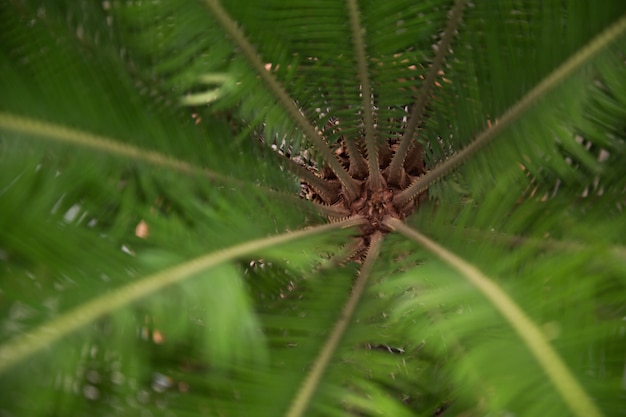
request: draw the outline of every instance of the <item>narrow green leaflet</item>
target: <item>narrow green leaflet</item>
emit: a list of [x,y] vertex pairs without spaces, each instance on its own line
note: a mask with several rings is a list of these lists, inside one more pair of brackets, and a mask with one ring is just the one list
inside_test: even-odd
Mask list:
[[583,389],[554,349],[550,345],[544,334],[516,304],[513,300],[492,281],[473,266],[413,229],[394,219],[387,219],[386,224],[427,248],[458,271],[469,281],[480,290],[493,305],[507,320],[516,331],[556,387],[565,402],[569,407],[571,412],[581,417],[586,416],[599,416],[603,415]]
[[526,0],[472,1],[458,0],[244,0],[72,1],[11,0],[0,3],[0,378],[0,415],[38,417],[145,415],[156,416],[372,416],[612,416],[624,413],[626,249],[626,1],[601,2]]
[[147,296],[168,286],[195,275],[201,271],[240,256],[251,254],[272,246],[282,244],[300,238],[332,230],[358,225],[362,221],[350,219],[345,221],[250,242],[201,257],[134,282],[109,294],[104,295],[85,304],[72,311],[67,312],[50,322],[30,332],[12,340],[0,347],[0,372],[14,366],[40,350],[102,316],[134,301]]

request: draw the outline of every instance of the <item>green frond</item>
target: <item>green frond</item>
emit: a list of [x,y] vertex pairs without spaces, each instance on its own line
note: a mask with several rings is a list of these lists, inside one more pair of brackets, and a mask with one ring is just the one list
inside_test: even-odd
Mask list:
[[[358,221],[348,220],[297,232],[292,232],[272,238],[266,238],[259,241],[253,241],[188,261],[182,264],[143,278],[134,280],[128,285],[117,289],[114,293],[99,297],[82,305],[77,309],[70,311],[30,333],[13,340],[0,348],[0,373],[6,368],[14,366],[39,350],[50,345],[58,340],[107,314],[111,314],[122,307],[159,291],[168,286],[193,277],[210,268],[235,258],[261,251],[266,248],[309,235],[319,234],[329,230],[343,228],[358,224]],[[211,326],[208,322],[206,327],[226,326],[221,330],[221,335],[226,335],[231,327],[238,328],[242,325],[222,320],[225,315],[236,317],[238,312],[243,313],[246,306],[242,301],[228,296],[235,289],[227,287],[236,282],[232,273],[226,274],[210,271],[205,280],[211,280],[211,291],[216,292],[213,305],[229,307],[230,312],[224,310],[211,313],[222,318]],[[243,342],[239,339],[221,341],[224,353],[231,344]],[[158,259],[155,255],[145,255],[144,262],[151,256],[157,263],[163,263],[162,259]],[[221,302],[221,297],[226,297],[227,301]]]
[[370,71],[368,67],[366,45],[364,39],[364,29],[360,20],[360,11],[356,0],[347,0],[348,13],[350,22],[351,35],[354,45],[354,53],[357,66],[361,92],[361,107],[363,114],[364,134],[367,152],[369,177],[373,190],[380,190],[382,187],[382,178],[379,166],[379,144],[377,138],[377,133],[374,128],[375,123],[373,111],[372,92],[369,76]]
[[[498,256],[497,245],[466,243],[456,248],[465,258],[480,261],[481,268],[489,273],[492,281],[526,312],[541,332],[533,341],[545,339],[563,360],[567,370],[587,394],[562,401],[555,401],[558,392],[545,376],[546,370],[559,361],[540,365],[493,305],[468,283],[464,283],[464,274],[457,273],[449,266],[432,259],[427,253],[396,246],[395,256],[403,256],[404,264],[398,266],[392,279],[381,281],[373,291],[386,295],[394,304],[388,326],[403,326],[407,345],[423,344],[422,357],[432,355],[442,359],[442,372],[455,380],[455,389],[450,395],[452,413],[468,412],[482,414],[488,411],[532,416],[541,413],[553,415],[619,415],[623,355],[619,346],[623,344],[623,336],[617,336],[620,317],[600,316],[597,302],[582,302],[591,294],[606,292],[606,284],[598,284],[597,279],[603,272],[588,273],[598,267],[586,267],[595,251],[576,255],[566,273],[562,267],[563,253],[546,254],[533,245],[525,245],[513,252],[502,250]],[[613,279],[612,290],[624,293]],[[565,393],[565,397],[577,391],[570,386]],[[591,408],[581,402],[591,398]]]
[[507,294],[490,279],[473,266],[426,237],[395,219],[387,219],[386,224],[390,227],[400,232],[418,243],[434,254],[460,273],[465,279],[478,289],[507,321],[510,327],[513,328],[540,365],[542,370],[546,373],[566,404],[575,415],[584,416],[600,416],[601,412],[597,409],[592,400],[585,392],[559,356],[550,345],[542,331]]
[[262,79],[276,99],[288,113],[293,121],[304,133],[315,149],[323,156],[324,160],[331,168],[346,188],[346,192],[351,198],[355,198],[357,191],[355,182],[333,154],[330,148],[321,135],[309,122],[302,113],[298,106],[279,83],[269,70],[265,69],[265,64],[237,25],[222,7],[217,0],[206,0],[207,5],[215,16],[216,20],[222,25],[235,44],[242,52],[245,57],[250,63],[257,75]]
[[18,137],[32,135],[54,143],[67,144],[88,148],[96,151],[137,161],[147,162],[154,165],[158,168],[169,169],[196,176],[202,176],[214,181],[228,183],[233,180],[207,170],[203,170],[184,161],[174,159],[166,155],[125,144],[114,139],[95,135],[82,131],[40,121],[40,120],[27,118],[8,113],[0,113],[0,129],[11,131]]
[[[251,149],[234,152],[233,133],[227,121],[208,115],[193,119],[193,114],[161,101],[139,80],[132,79],[120,55],[112,55],[107,48],[99,55],[97,47],[75,33],[78,29],[65,25],[66,15],[52,7],[39,9],[26,4],[15,17],[9,7],[3,7],[1,19],[8,32],[2,39],[2,80],[3,98],[0,110],[42,124],[50,123],[121,141],[133,146],[167,155],[174,159],[185,160],[187,164],[218,171],[223,175],[243,179],[262,179],[283,189],[294,186],[278,175],[268,178],[272,171],[263,166],[263,158]],[[29,19],[34,24],[27,36],[18,29]],[[242,166],[236,173],[229,170],[233,163]],[[51,132],[46,126],[39,126]]]
[[444,58],[448,55],[451,43],[461,21],[462,14],[467,2],[464,0],[457,0],[453,8],[450,12],[450,16],[441,40],[436,47],[436,53],[427,75],[425,77],[418,96],[412,107],[406,128],[390,165],[389,170],[392,174],[388,181],[393,184],[400,184],[400,174],[415,133],[418,124],[423,122],[423,119],[427,102],[430,98],[437,78],[442,70]]
[[295,417],[303,415],[308,406],[315,391],[320,383],[321,378],[337,349],[337,347],[350,323],[353,314],[357,306],[366,287],[369,276],[374,263],[378,255],[383,238],[382,234],[378,233],[372,237],[372,242],[349,299],[347,301],[333,329],[319,354],[312,365],[312,369],[295,397],[286,414],[289,417]]
[[[419,179],[397,196],[394,200],[399,204],[403,204],[425,190],[433,182],[445,175],[452,169],[461,164],[518,120],[529,108],[539,100],[545,97],[549,92],[560,84],[575,71],[579,69],[619,40],[624,38],[626,31],[626,16],[598,36],[584,48],[561,65],[509,109],[490,126],[476,137],[470,144]],[[570,107],[575,103],[575,98],[567,102]],[[579,147],[572,143],[570,138],[569,142],[572,149]],[[579,155],[586,153],[581,148]],[[570,90],[569,95],[574,96]],[[550,105],[555,106],[554,102]]]
[[[448,0],[258,0],[58,1],[14,0],[0,3],[0,385],[0,416],[144,416],[453,416],[624,415],[626,254],[626,131],[625,2],[514,0],[471,2]],[[387,165],[394,155],[399,166],[427,169],[403,194],[391,180],[383,193],[372,193],[373,171],[384,166],[385,180],[404,173]],[[408,202],[423,190],[412,214],[397,200]],[[428,249],[389,229],[402,229]]]

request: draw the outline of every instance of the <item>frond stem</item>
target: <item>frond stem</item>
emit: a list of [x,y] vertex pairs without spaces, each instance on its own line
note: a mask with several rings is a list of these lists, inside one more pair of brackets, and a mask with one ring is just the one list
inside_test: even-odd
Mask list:
[[337,159],[319,131],[308,121],[294,101],[270,71],[265,70],[265,65],[256,51],[237,24],[229,15],[218,0],[203,0],[218,22],[225,30],[258,75],[285,110],[315,148],[319,152],[346,189],[346,193],[350,199],[356,198],[358,190],[357,184]]
[[598,35],[588,44],[558,67],[502,115],[498,122],[482,132],[465,148],[458,153],[416,180],[407,188],[394,197],[394,203],[400,205],[407,202],[428,188],[430,184],[440,179],[452,170],[466,161],[475,153],[486,145],[516,121],[533,105],[562,82],[566,78],[584,65],[626,31],[626,17],[623,17],[610,27]]
[[[0,129],[10,130],[22,134],[32,134],[42,139],[57,143],[78,146],[112,155],[143,162],[162,168],[166,168],[188,175],[196,175],[204,177],[211,181],[240,187],[246,184],[245,182],[210,171],[160,153],[119,142],[111,138],[94,134],[84,131],[35,119],[20,116],[10,113],[0,112]],[[345,218],[349,213],[337,207],[307,201],[295,195],[285,193],[258,185],[254,187],[269,197],[297,204],[306,204],[306,208],[314,208],[316,212],[338,218]],[[302,167],[303,171],[308,171]]]
[[367,221],[361,217],[353,217],[342,221],[285,233],[275,236],[258,239],[237,245],[199,257],[136,281],[91,300],[26,333],[18,336],[0,346],[0,374],[38,352],[49,347],[54,343],[105,315],[148,296],[171,285],[181,282],[203,271],[222,263],[302,238],[308,237],[335,230],[359,226]]
[[347,0],[348,9],[351,29],[357,63],[358,76],[361,86],[362,107],[364,123],[370,186],[372,191],[376,191],[382,189],[383,184],[382,177],[379,166],[379,151],[375,133],[371,84],[370,84],[365,47],[363,36],[364,29],[361,24],[358,7],[357,0]]
[[390,165],[388,182],[392,184],[399,184],[401,179],[401,170],[408,152],[415,131],[418,125],[423,119],[425,109],[444,61],[461,20],[462,16],[467,0],[457,0],[450,12],[449,18],[441,40],[438,45],[437,51],[412,110],[406,128]]
[[328,183],[323,179],[319,177],[309,170],[292,159],[287,157],[285,157],[286,168],[307,183],[307,184],[315,189],[326,203],[331,204],[334,202],[333,197],[336,193],[330,188]]
[[[212,181],[237,187],[241,187],[247,183],[194,165],[158,152],[123,143],[111,138],[57,124],[4,112],[0,112],[0,129],[5,129],[21,134],[34,135],[41,139],[55,143],[77,146],[105,153],[111,155],[151,164],[159,168],[167,168],[186,175],[200,176]],[[258,185],[254,185],[258,190],[267,195],[273,197],[289,198],[293,201],[301,199],[293,195],[289,195]]]
[[482,293],[508,322],[541,366],[572,413],[579,417],[602,417],[602,414],[568,368],[556,351],[550,344],[542,331],[525,313],[515,302],[511,297],[475,267],[420,233],[406,225],[398,219],[388,217],[382,222],[387,226],[401,233],[430,251],[456,270]]
[[0,129],[6,129],[21,134],[33,135],[45,140],[56,143],[73,145],[91,149],[113,155],[144,162],[163,168],[168,168],[184,174],[201,175],[213,181],[228,183],[238,182],[236,180],[205,169],[200,168],[181,160],[176,159],[158,152],[145,149],[117,141],[111,138],[53,123],[43,121],[10,113],[0,112]]
[[377,231],[372,237],[366,257],[353,288],[352,292],[345,305],[331,333],[322,348],[303,384],[297,393],[285,416],[288,417],[301,417],[305,412],[318,386],[322,376],[334,354],[352,318],[352,316],[363,294],[374,263],[378,256],[383,238],[383,234]]

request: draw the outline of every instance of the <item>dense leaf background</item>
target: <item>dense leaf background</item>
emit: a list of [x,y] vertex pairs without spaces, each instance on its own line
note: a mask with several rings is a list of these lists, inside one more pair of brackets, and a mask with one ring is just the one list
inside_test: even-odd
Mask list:
[[[364,37],[366,66],[361,72],[346,2],[331,0],[231,0],[77,1],[7,0],[0,5],[0,411],[0,416],[236,416],[253,415],[534,416],[593,415],[626,416],[626,216],[626,2],[542,1],[467,2],[450,48],[438,70],[435,57],[455,2],[439,0],[358,1],[359,28]],[[373,248],[366,261],[351,256],[361,228],[355,223],[332,223],[321,206],[298,197],[302,187],[288,160],[319,168],[330,162],[300,123],[303,119],[319,132],[332,152],[341,153],[344,138],[353,138],[365,151],[362,73],[370,80],[377,143],[396,145],[407,128],[413,103],[426,99],[425,113],[410,139],[422,143],[427,169],[433,169],[455,155],[466,156],[428,185],[428,196],[404,222],[481,272],[504,293],[503,305],[519,307],[566,365],[560,382],[582,386],[581,401],[567,397],[495,300],[438,252],[399,233],[385,233],[378,256]],[[369,278],[352,316],[343,309],[360,282]],[[473,154],[463,150],[482,136],[492,140]],[[330,337],[344,321],[348,325],[333,348]],[[250,44],[250,50],[228,30],[231,22]],[[434,66],[437,75],[430,87],[424,81]],[[285,108],[285,99],[298,107],[297,115]],[[285,94],[272,89],[266,71]],[[320,381],[306,379],[320,368]],[[329,364],[319,358],[329,348]]]

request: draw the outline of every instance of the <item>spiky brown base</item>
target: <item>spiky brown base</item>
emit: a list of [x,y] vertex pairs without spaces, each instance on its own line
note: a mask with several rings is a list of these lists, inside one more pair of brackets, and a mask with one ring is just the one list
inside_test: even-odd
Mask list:
[[[350,158],[343,143],[337,150],[336,154],[345,168],[351,175],[359,186],[359,191],[356,198],[349,199],[341,183],[332,170],[325,166],[320,169],[316,167],[307,167],[326,184],[326,190],[317,190],[314,185],[302,180],[302,196],[308,200],[332,206],[345,213],[344,217],[360,215],[367,219],[368,223],[361,227],[361,238],[363,242],[363,249],[368,248],[370,236],[377,231],[388,232],[382,221],[385,216],[403,219],[412,213],[415,209],[427,196],[427,190],[403,205],[398,205],[393,202],[394,196],[404,190],[418,177],[426,172],[423,156],[423,147],[418,143],[409,152],[400,172],[391,172],[389,166],[391,157],[381,158],[381,171],[383,178],[383,188],[376,189],[368,178],[362,178],[353,174],[350,165]],[[381,155],[393,155],[396,147],[396,142],[391,142],[382,150]],[[339,220],[338,216],[329,216],[330,221]]]

